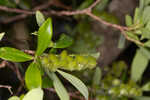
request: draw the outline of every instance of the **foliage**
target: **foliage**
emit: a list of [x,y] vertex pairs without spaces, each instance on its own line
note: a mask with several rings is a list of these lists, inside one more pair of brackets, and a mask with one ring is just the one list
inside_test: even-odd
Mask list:
[[[43,77],[42,71],[44,71],[47,75],[53,82],[53,85],[57,93],[61,100],[69,100],[69,96],[66,89],[65,88],[55,73],[56,71],[60,74],[66,79],[81,92],[86,99],[87,100],[88,100],[88,90],[86,86],[78,78],[74,76],[57,69],[63,69],[71,71],[84,69],[88,68],[93,69],[96,65],[96,58],[87,54],[88,55],[79,55],[75,54],[68,55],[66,51],[62,51],[61,55],[52,53],[50,49],[50,53],[43,53],[49,46],[50,45],[51,49],[56,48],[65,48],[69,46],[73,43],[73,40],[69,37],[63,34],[58,41],[55,42],[55,43],[51,41],[53,33],[52,26],[52,22],[51,18],[46,19],[48,20],[43,21],[44,19],[43,15],[38,10],[36,14],[36,18],[39,26],[40,25],[41,25],[39,29],[37,34],[38,38],[38,43],[36,52],[34,57],[31,56],[14,48],[8,47],[1,47],[0,50],[0,56],[1,58],[9,61],[18,62],[23,62],[31,60],[33,60],[33,62],[31,63],[26,71],[25,75],[25,79],[26,87],[28,88],[29,92],[24,96],[22,100],[30,100],[32,99],[41,100],[43,99],[42,80],[42,75]],[[52,46],[51,44],[52,42],[53,44]]]
[[[53,39],[54,38],[53,29],[52,18],[46,18],[40,11],[36,11],[36,22],[39,27],[38,31],[33,32],[37,37],[37,48],[35,52],[34,56],[23,52],[17,49],[10,47],[0,47],[0,57],[1,59],[17,63],[20,63],[30,61],[30,63],[25,73],[25,86],[28,91],[26,94],[22,94],[20,97],[14,96],[11,97],[7,100],[43,100],[44,96],[44,89],[46,89],[54,87],[55,91],[60,99],[61,100],[70,100],[70,95],[68,92],[70,88],[66,88],[58,75],[62,76],[78,90],[86,100],[90,97],[96,98],[96,100],[128,100],[130,97],[134,100],[149,100],[150,98],[149,96],[145,96],[144,92],[150,92],[150,82],[147,80],[143,82],[144,77],[143,76],[145,71],[148,66],[150,58],[150,0],[139,0],[139,7],[136,8],[133,17],[129,15],[125,16],[126,28],[124,33],[120,35],[120,38],[118,44],[118,48],[124,48],[126,39],[131,38],[129,39],[134,40],[138,48],[137,49],[130,68],[130,70],[124,61],[114,62],[112,66],[101,68],[97,65],[97,60],[100,54],[96,50],[103,41],[103,38],[91,30],[93,24],[90,18],[84,15],[76,15],[72,17],[79,21],[73,30],[69,25],[64,25],[69,35],[62,33],[57,40]],[[112,14],[108,13],[105,8],[110,0],[102,0],[102,2],[95,7],[92,12],[95,16],[107,22],[111,25],[117,26],[119,23],[118,19]],[[17,6],[24,9],[30,9],[30,1],[21,0],[18,5],[16,0],[4,0],[0,1],[0,5],[14,8]],[[95,0],[86,0],[79,5],[74,4],[76,9],[80,11],[90,6]],[[0,41],[4,38],[5,32],[0,33]],[[78,78],[73,75],[74,71],[84,82],[84,83]]]

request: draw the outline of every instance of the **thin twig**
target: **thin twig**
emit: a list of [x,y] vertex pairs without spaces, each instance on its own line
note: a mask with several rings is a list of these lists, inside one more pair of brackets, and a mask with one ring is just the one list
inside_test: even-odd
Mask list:
[[[95,16],[91,11],[93,7],[94,8],[101,0],[97,0],[87,8],[82,10],[70,11],[56,11],[52,10],[48,11],[43,11],[44,14],[49,15],[65,16],[69,16],[82,14],[83,15],[87,15],[94,19],[103,24],[114,28],[119,30],[125,37],[126,39],[139,45],[144,46],[144,44],[143,43],[139,41],[129,37],[126,33],[126,31],[130,30],[129,29],[128,27],[122,26],[116,24],[112,24],[106,21],[105,21],[99,17]],[[9,12],[21,13],[22,15],[15,16],[15,17],[9,20],[6,20],[5,23],[9,23],[8,22],[20,19],[26,18],[27,16],[35,14],[35,11],[34,10],[30,11],[24,10],[13,8],[9,8],[2,6],[0,6],[0,10],[6,11]]]
[[6,85],[0,85],[0,88],[4,88],[8,89],[11,94],[12,96],[13,94],[13,93],[11,89],[13,87]]
[[7,62],[8,61],[2,61],[0,64],[0,68],[4,68],[6,66]]

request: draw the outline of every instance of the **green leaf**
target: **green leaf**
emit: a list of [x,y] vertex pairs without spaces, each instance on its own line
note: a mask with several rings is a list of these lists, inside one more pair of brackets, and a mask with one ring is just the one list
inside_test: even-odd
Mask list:
[[143,17],[142,16],[143,20],[144,24],[145,24],[150,21],[150,15],[149,10],[150,12],[150,6],[149,6],[145,8],[143,14],[142,13]]
[[150,47],[150,40],[146,42],[145,41],[144,46],[149,47]]
[[50,44],[53,32],[52,25],[52,19],[50,18],[48,18],[42,25],[39,29],[38,34],[38,44],[36,54],[38,56],[40,56],[45,50],[49,45]]
[[147,49],[143,47],[140,47],[140,52],[146,57],[150,60],[150,51]]
[[48,77],[44,77],[42,81],[42,88],[51,88],[53,85],[52,79],[51,81]]
[[23,100],[43,100],[43,96],[44,94],[42,89],[40,88],[36,88],[31,90],[24,96]]
[[135,34],[131,32],[126,32],[127,35],[129,35],[127,36],[136,40],[139,40],[138,36]]
[[28,89],[38,88],[42,86],[42,82],[41,73],[38,67],[38,64],[34,62],[32,62],[29,66],[25,74],[25,82]]
[[20,100],[24,100],[23,99],[25,95],[23,93],[22,95],[21,93]]
[[16,62],[23,62],[28,61],[33,59],[33,57],[17,49],[8,47],[1,47],[0,50],[0,58],[4,59],[5,60]]
[[123,49],[125,47],[125,43],[126,41],[125,37],[121,34],[119,40],[118,47],[119,49]]
[[140,15],[140,13],[139,8],[136,8],[134,16],[134,21],[133,19],[134,23],[135,24],[139,23]]
[[102,76],[102,74],[101,70],[98,66],[95,70],[94,76],[93,79],[92,83],[93,81],[93,85],[100,85],[100,81]]
[[146,83],[143,87],[142,85],[142,90],[145,91],[150,91],[150,82]]
[[40,26],[44,23],[45,19],[43,14],[39,11],[36,11],[36,19],[38,26]]
[[145,70],[147,66],[149,61],[147,57],[142,54],[138,49],[136,53],[136,54],[133,60],[131,68],[131,79],[136,82],[137,80],[138,82],[141,78],[143,74],[143,73]]
[[54,42],[53,48],[65,48],[71,46],[73,43],[73,39],[70,37],[64,34],[62,34],[59,40],[55,43]]
[[10,7],[15,7],[17,5],[15,3],[10,0],[0,0],[0,5],[2,5]]
[[54,72],[50,73],[51,72],[47,73],[49,77],[53,80],[53,84],[57,94],[61,100],[70,100],[69,97],[68,93],[67,92],[67,91],[64,86]]
[[139,0],[139,7],[140,11],[142,11],[145,5],[145,0]]
[[127,26],[131,26],[133,24],[132,17],[128,15],[126,15],[125,18],[126,24]]
[[142,35],[141,39],[150,39],[150,29],[146,28],[142,28],[141,31],[142,31]]
[[13,96],[8,99],[9,100],[20,100],[19,97],[15,96]]
[[0,41],[1,41],[5,34],[5,32],[1,33],[0,34]]
[[87,99],[85,100],[88,100],[88,94],[89,96],[88,89],[87,88],[81,80],[74,76],[65,72],[58,70],[56,71],[58,72],[66,79],[75,87],[79,90],[82,95]]

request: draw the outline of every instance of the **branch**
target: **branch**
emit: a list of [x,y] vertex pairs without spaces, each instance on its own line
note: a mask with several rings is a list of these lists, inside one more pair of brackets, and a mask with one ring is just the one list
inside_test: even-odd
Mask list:
[[[96,20],[101,23],[110,27],[112,27],[119,30],[124,36],[126,39],[139,45],[143,46],[145,45],[141,42],[132,38],[128,37],[128,34],[127,36],[126,31],[130,30],[129,29],[128,27],[122,26],[116,24],[112,24],[108,22],[105,21],[99,17],[95,16],[92,12],[92,9],[102,0],[97,0],[87,8],[82,10],[70,11],[57,11],[53,10],[47,11],[43,11],[44,14],[49,15],[65,16],[80,15],[87,15],[95,20]],[[4,21],[2,22],[7,23],[21,19],[23,19],[30,15],[36,14],[35,13],[35,12],[33,9],[32,11],[24,10],[13,8],[9,8],[2,6],[0,6],[0,10],[6,11],[9,12],[21,13],[22,14],[14,17],[13,17],[10,19]],[[43,7],[42,8],[43,10]]]
[[12,96],[13,92],[11,90],[12,87],[7,85],[0,85],[0,88],[4,88],[8,89]]

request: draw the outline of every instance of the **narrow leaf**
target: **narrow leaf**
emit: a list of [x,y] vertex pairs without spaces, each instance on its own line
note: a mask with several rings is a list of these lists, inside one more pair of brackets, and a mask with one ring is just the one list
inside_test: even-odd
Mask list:
[[38,64],[34,62],[32,62],[29,66],[25,74],[25,82],[28,89],[38,88],[42,86],[42,82],[41,73],[39,69],[38,68]]
[[125,20],[126,18],[125,22],[126,20],[126,25],[129,26],[131,26],[133,24],[132,17],[128,15],[126,15]]
[[1,48],[0,49],[0,58],[4,59],[5,60],[16,62],[23,62],[28,61],[33,59],[33,57],[27,54],[26,54],[23,52],[17,49],[8,47],[3,47]]
[[93,81],[93,85],[100,85],[100,81],[102,76],[102,74],[101,70],[98,66],[95,70],[94,76],[93,79],[92,83]]
[[145,71],[145,70],[147,66],[149,61],[147,57],[145,56],[138,50],[139,51],[137,51],[132,63],[131,70],[131,79],[135,81],[135,82],[141,79],[142,76],[144,71]]
[[9,100],[20,100],[19,97],[15,96],[13,96],[8,99]]
[[36,88],[31,90],[24,96],[23,100],[43,100],[43,96],[44,94],[42,89],[40,88]]
[[1,41],[5,34],[5,32],[1,33],[0,34],[0,41]]
[[129,35],[127,36],[136,40],[139,40],[138,36],[135,34],[131,32],[126,32],[127,35]]
[[64,34],[62,34],[59,40],[54,44],[53,48],[65,48],[71,46],[73,43],[73,39],[70,37]]
[[49,45],[50,44],[53,32],[52,29],[52,19],[50,18],[48,18],[42,25],[39,30],[38,33],[38,44],[36,54],[38,56],[42,54]]
[[36,11],[36,19],[38,26],[40,26],[44,23],[45,19],[43,14],[39,11]]
[[145,24],[150,21],[150,15],[149,10],[150,12],[150,6],[149,6],[145,8],[143,14],[142,13],[143,17],[142,16],[143,20],[144,24]]
[[134,24],[137,24],[139,20],[140,16],[140,13],[139,8],[137,8],[135,9],[134,20]]
[[149,82],[145,84],[142,88],[143,91],[150,91],[150,82]]
[[58,70],[56,71],[58,72],[66,79],[75,87],[79,90],[82,95],[87,99],[85,100],[88,100],[88,94],[89,96],[88,89],[87,88],[81,80],[74,76],[65,72]]
[[57,94],[61,100],[70,100],[69,97],[68,93],[67,92],[67,91],[64,86],[56,75],[55,73],[49,73],[48,76],[53,80],[53,84],[55,89],[57,93]]
[[126,41],[125,37],[121,34],[119,40],[118,47],[119,49],[123,49],[125,47],[125,43]]

